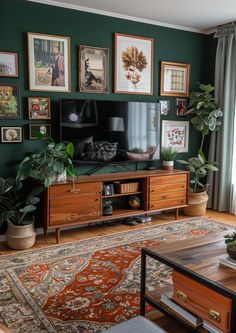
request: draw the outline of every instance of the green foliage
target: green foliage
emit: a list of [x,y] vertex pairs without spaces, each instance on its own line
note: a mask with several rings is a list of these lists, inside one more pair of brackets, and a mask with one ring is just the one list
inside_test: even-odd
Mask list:
[[136,148],[130,149],[131,154],[132,153],[141,154],[145,153],[144,150],[143,150],[140,148],[134,147]]
[[162,147],[161,150],[162,159],[165,161],[173,161],[177,159],[178,155],[178,151],[170,146],[168,147]]
[[224,236],[225,240],[226,245],[227,244],[232,243],[236,243],[236,230],[234,231],[230,234],[228,234]]
[[61,143],[55,143],[52,137],[47,135],[44,135],[39,132],[35,132],[36,137],[45,142],[45,147],[37,152],[32,154],[24,159],[21,164],[18,173],[17,177],[20,181],[29,177],[43,183],[46,188],[52,184],[55,174],[62,174],[66,170],[68,176],[75,176],[76,174],[75,170],[73,166],[72,158],[74,154],[74,147],[72,143],[67,144]]
[[202,151],[199,151],[198,156],[189,158],[187,161],[183,160],[177,160],[177,162],[182,164],[189,170],[192,177],[190,181],[190,186],[192,186],[193,193],[194,192],[200,192],[205,190],[205,186],[199,181],[203,178],[206,177],[208,171],[218,171],[218,166],[217,168],[218,163],[214,162],[207,161]]
[[0,178],[0,226],[9,220],[15,225],[22,225],[26,224],[25,219],[26,215],[30,214],[38,208],[36,206],[40,200],[38,196],[43,190],[42,186],[33,189],[29,192],[26,185],[24,186],[23,182],[18,179],[11,178],[5,179],[1,177]]
[[214,101],[213,92],[214,88],[211,84],[205,85],[203,84],[199,84],[200,91],[195,92],[191,92],[189,104],[187,114],[192,115],[191,121],[192,125],[196,130],[201,132],[202,136],[202,140],[200,150],[202,150],[204,140],[205,136],[209,134],[209,132],[217,131],[220,127],[222,123],[220,119],[223,115],[223,113],[220,109],[218,105]]

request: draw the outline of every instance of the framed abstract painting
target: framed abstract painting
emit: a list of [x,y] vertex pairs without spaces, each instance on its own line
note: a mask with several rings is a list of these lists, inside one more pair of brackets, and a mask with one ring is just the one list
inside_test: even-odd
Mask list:
[[179,152],[188,152],[189,142],[189,122],[187,121],[177,121],[163,120],[162,123],[162,147],[171,147],[175,148]]

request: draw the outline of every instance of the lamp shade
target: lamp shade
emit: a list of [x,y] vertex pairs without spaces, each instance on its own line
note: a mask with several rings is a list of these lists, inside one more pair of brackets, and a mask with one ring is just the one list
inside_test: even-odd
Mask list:
[[107,131],[124,132],[124,119],[121,117],[111,117],[107,118]]

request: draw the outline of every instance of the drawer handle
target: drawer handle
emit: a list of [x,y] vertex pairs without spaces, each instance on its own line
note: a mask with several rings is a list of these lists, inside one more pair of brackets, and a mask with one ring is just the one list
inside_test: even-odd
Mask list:
[[221,321],[221,317],[219,312],[213,310],[209,310],[208,314],[211,319],[219,323]]
[[80,190],[81,189],[71,188],[73,189],[69,190],[69,192],[74,193],[78,193]]
[[182,291],[178,290],[177,293],[177,297],[182,301],[185,303],[188,303],[188,298]]

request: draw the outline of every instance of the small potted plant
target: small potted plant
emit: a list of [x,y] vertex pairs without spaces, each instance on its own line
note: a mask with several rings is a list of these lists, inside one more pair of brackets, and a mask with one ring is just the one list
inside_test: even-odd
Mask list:
[[6,224],[7,230],[5,234],[6,236],[8,246],[13,249],[25,249],[29,248],[33,246],[35,242],[36,233],[34,227],[34,222],[32,217],[32,213],[36,210],[36,206],[40,200],[38,196],[43,190],[43,186],[39,186],[29,191],[29,184],[23,184],[23,182],[18,179],[9,178],[7,179],[0,177],[0,226]]
[[174,165],[174,161],[177,159],[178,155],[178,151],[170,146],[166,147],[162,147],[161,152],[163,162],[163,169],[166,170],[173,170]]
[[224,236],[226,245],[227,245],[227,252],[230,258],[236,261],[236,230],[234,231],[230,234],[228,234]]

